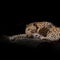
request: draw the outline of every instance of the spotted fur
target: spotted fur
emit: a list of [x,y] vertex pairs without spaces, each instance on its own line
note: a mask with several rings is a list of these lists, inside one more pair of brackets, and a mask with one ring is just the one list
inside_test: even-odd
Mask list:
[[59,40],[60,38],[60,28],[58,27],[54,27],[50,28],[50,30],[48,32],[46,37],[44,38],[51,40],[51,41],[55,40]]
[[[60,28],[53,25],[52,23],[48,22],[33,22],[35,23],[30,23],[26,28],[25,33],[29,35],[30,34],[32,34],[35,36],[33,37],[37,36],[35,35],[34,34],[37,33],[39,33],[37,34],[38,36],[37,37],[39,38],[39,34],[42,35],[42,37],[40,36],[41,39],[47,39],[52,41],[57,40],[59,40],[60,38]],[[35,33],[32,33],[33,30],[34,32]],[[33,27],[32,28],[32,26],[33,26]],[[31,30],[28,30],[29,29]],[[35,28],[35,31],[34,30]]]
[[[54,26],[53,24],[49,22],[44,21],[42,22],[35,22],[28,24],[25,30],[25,33],[29,35],[30,35],[34,33],[39,33],[39,31],[43,28],[48,28],[48,29]],[[45,30],[45,32],[46,32],[46,31]]]

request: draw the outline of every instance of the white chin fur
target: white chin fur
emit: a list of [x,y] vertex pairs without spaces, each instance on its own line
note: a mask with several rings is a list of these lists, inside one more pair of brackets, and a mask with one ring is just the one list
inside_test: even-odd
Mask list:
[[10,38],[9,36],[9,40],[13,40],[14,38],[12,35]]
[[43,36],[37,33],[34,33],[33,36],[35,38],[42,39],[43,37]]

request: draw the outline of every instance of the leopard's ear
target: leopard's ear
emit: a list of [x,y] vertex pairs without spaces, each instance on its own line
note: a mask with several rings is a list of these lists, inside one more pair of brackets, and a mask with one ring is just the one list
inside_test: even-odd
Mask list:
[[35,21],[33,24],[33,26],[37,26]]
[[34,26],[37,24],[33,23]]

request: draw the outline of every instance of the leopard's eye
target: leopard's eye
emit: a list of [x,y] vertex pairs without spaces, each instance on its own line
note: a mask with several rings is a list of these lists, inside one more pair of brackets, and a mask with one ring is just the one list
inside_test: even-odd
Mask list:
[[28,31],[30,30],[29,28]]

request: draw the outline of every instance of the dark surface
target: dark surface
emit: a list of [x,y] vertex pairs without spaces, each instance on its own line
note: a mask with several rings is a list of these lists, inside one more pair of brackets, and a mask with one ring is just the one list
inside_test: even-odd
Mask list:
[[19,39],[15,41],[11,41],[7,39],[3,38],[1,38],[0,41],[0,49],[2,50],[6,50],[11,51],[9,50],[14,51],[12,50],[16,51],[16,50],[20,52],[38,52],[42,53],[44,52],[47,53],[45,52],[51,53],[49,52],[54,53],[60,53],[60,41],[53,41],[55,42],[47,41],[39,41],[35,40],[35,41],[31,39],[29,40],[19,40]]
[[31,51],[50,51],[48,52],[52,51],[55,52],[53,51],[57,52],[60,51],[60,41],[56,42],[51,43],[53,42],[49,42],[39,43],[37,47],[36,48],[30,47],[32,46],[28,47],[28,45],[20,45],[17,43],[12,43],[8,41],[8,40],[4,38],[2,40],[2,35],[10,35],[8,36],[22,33],[24,33],[25,28],[26,24],[29,24],[30,22],[41,21],[49,21],[56,25],[56,26],[60,26],[59,19],[60,21],[60,17],[58,16],[11,16],[7,15],[9,16],[3,16],[1,20],[0,21],[0,48],[2,49],[6,49],[7,48],[13,50],[11,49],[15,50],[13,49],[18,49],[22,51],[23,50],[27,50],[28,52],[31,48]]

